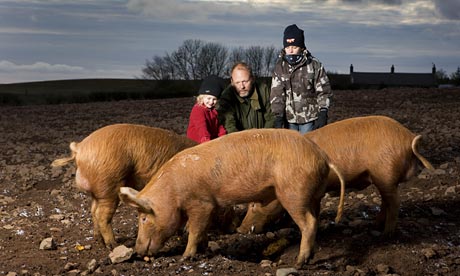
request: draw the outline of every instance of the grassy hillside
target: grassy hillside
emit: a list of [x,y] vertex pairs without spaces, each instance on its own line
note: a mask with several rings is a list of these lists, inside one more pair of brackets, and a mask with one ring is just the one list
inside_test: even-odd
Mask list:
[[[196,95],[201,81],[171,80],[162,80],[158,81],[154,80],[130,79],[73,79],[69,80],[61,80],[6,84],[0,84],[0,105],[24,105],[47,104],[72,103],[82,103],[100,101],[113,101],[129,99],[145,99],[162,98],[185,97]],[[345,89],[350,88],[349,79],[348,75],[330,74],[330,78],[333,89]],[[270,84],[272,78],[260,78],[259,80]]]
[[143,99],[160,98],[181,97],[194,95],[198,89],[200,81],[163,81],[128,79],[76,79],[72,80],[46,81],[22,83],[4,84],[0,84],[0,104],[5,105],[53,104],[63,103],[82,102],[106,101],[128,99]]

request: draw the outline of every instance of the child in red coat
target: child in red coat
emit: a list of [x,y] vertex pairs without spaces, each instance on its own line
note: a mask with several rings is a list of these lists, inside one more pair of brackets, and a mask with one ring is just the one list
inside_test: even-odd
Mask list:
[[223,79],[213,75],[204,79],[200,87],[196,101],[196,103],[193,107],[190,115],[189,124],[187,130],[187,137],[199,143],[202,143],[224,135],[227,133],[223,125],[219,123],[215,106],[220,95],[224,87]]

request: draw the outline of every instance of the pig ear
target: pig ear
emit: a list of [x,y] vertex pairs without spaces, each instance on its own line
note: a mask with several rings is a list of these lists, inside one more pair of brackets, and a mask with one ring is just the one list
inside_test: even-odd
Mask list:
[[136,190],[129,187],[121,187],[120,189],[119,196],[122,201],[127,204],[136,208],[140,209],[144,212],[149,213],[153,213],[153,211],[148,201],[141,198],[138,198],[137,196],[139,192]]

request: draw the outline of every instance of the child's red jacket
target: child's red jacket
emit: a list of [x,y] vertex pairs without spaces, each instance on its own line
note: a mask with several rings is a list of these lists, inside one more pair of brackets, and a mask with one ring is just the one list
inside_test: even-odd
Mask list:
[[202,105],[195,104],[192,109],[190,116],[189,123],[187,130],[187,137],[194,140],[199,143],[202,143],[210,140],[224,135],[227,133],[223,125],[220,124],[217,117],[217,113],[216,109],[210,109]]

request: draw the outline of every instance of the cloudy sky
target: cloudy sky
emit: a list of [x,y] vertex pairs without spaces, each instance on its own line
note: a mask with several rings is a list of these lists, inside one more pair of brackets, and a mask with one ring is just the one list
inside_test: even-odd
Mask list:
[[282,48],[282,33],[286,26],[295,23],[305,31],[307,48],[324,64],[326,70],[338,73],[348,73],[351,63],[356,71],[388,72],[393,63],[397,72],[431,72],[432,64],[450,74],[460,66],[460,0],[276,0],[272,1],[256,0],[225,0],[217,1],[193,0],[0,0],[0,83],[82,78],[138,78],[146,61],[156,55],[163,56],[176,50],[186,39],[198,39],[208,42],[217,42],[227,47],[272,46]]

